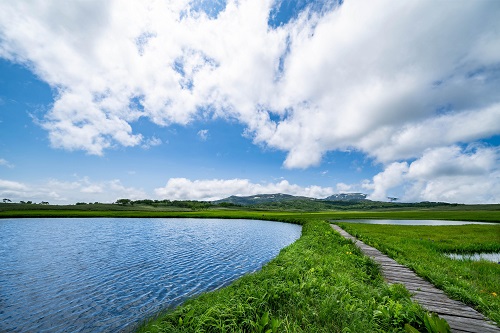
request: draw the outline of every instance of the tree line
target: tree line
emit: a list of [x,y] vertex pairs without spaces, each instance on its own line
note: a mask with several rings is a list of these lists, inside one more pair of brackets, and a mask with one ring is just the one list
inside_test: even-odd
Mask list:
[[[21,201],[18,203],[23,204],[36,204],[38,203],[31,201]],[[3,201],[3,203],[13,203],[13,201],[11,199],[5,198],[1,201]],[[49,202],[45,201],[41,201],[41,202],[37,204],[43,205],[49,205]]]
[[206,209],[214,207],[240,207],[241,205],[230,203],[214,203],[206,201],[186,200],[166,200],[168,199],[160,200],[144,199],[140,200],[122,199],[117,199],[115,204],[126,206],[141,205],[148,205],[156,207],[163,206],[169,206],[173,207],[193,209],[193,210],[200,209]]

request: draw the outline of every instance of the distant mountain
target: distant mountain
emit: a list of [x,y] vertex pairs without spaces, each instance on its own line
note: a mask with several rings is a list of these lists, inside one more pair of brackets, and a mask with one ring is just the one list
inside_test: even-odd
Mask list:
[[338,193],[340,194],[335,194],[328,197],[322,200],[329,201],[362,201],[366,200],[367,195],[362,193]]
[[358,193],[347,193],[335,194],[324,199],[317,199],[308,197],[300,196],[296,196],[285,194],[278,193],[276,194],[262,194],[250,196],[232,196],[220,200],[214,201],[215,204],[224,203],[229,203],[241,205],[245,206],[252,205],[259,205],[273,203],[293,202],[302,201],[313,201],[317,202],[326,201],[365,201],[367,196],[366,194]]
[[262,194],[250,196],[230,196],[230,197],[212,202],[216,204],[223,203],[230,203],[247,206],[248,205],[254,205],[270,203],[279,202],[284,202],[302,200],[313,201],[318,199],[300,196],[296,196],[285,194],[278,193],[276,194]]

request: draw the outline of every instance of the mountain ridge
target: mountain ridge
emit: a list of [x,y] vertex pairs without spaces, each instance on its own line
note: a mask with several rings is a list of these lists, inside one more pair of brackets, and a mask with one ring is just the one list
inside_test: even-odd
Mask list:
[[280,193],[275,193],[271,194],[260,194],[249,196],[236,196],[234,195],[229,197],[214,201],[215,204],[228,203],[236,204],[245,206],[248,205],[285,202],[306,200],[307,201],[341,201],[346,202],[369,201],[366,194],[360,193],[340,193],[332,195],[322,199],[303,196],[297,196]]

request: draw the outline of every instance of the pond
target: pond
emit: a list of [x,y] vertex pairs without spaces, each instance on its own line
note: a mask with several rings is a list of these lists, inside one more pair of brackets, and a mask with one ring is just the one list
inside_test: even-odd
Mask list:
[[479,222],[467,221],[459,221],[437,220],[407,220],[371,219],[353,219],[349,220],[333,220],[330,222],[346,222],[353,223],[376,224],[404,225],[421,225],[434,226],[455,225],[478,224],[495,224],[500,225],[500,223]]
[[452,259],[457,260],[468,260],[475,261],[484,260],[493,262],[498,263],[500,264],[500,253],[480,253],[466,254],[448,253],[450,254],[446,254],[446,256]]
[[178,305],[191,296],[222,287],[245,274],[258,270],[267,262],[276,256],[282,248],[290,244],[300,237],[301,227],[297,225],[268,221],[201,219],[150,219],[84,218],[78,219],[61,218],[57,219],[0,219],[0,331],[27,332],[108,332],[129,331],[145,319],[166,308]]

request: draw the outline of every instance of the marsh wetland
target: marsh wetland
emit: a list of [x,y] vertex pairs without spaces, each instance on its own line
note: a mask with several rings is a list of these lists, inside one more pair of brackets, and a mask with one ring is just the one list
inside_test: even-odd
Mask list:
[[[500,218],[499,210],[465,211],[340,211],[309,212],[232,210],[206,210],[186,212],[111,211],[47,210],[0,211],[0,216],[45,216],[132,217],[148,218],[154,226],[158,217],[222,218],[231,220],[237,218],[286,222],[303,225],[300,239],[282,249],[276,257],[267,263],[249,271],[230,283],[223,283],[223,288],[198,295],[188,294],[170,307],[157,304],[151,312],[141,312],[132,322],[146,321],[138,330],[142,332],[242,332],[342,332],[403,332],[406,323],[425,333],[426,311],[411,300],[408,291],[401,285],[386,285],[379,268],[370,258],[363,255],[357,247],[332,230],[328,223],[336,223],[410,268],[443,290],[453,298],[461,300],[498,322],[499,264],[484,262],[457,261],[446,257],[447,253],[499,252],[500,224],[452,226],[402,226],[358,224],[342,222],[346,219],[387,219],[464,220],[498,222]],[[114,299],[101,298],[100,308],[109,312],[111,322],[118,316]],[[40,300],[33,299],[30,313],[20,320],[40,315]],[[132,267],[133,275],[143,276],[147,272],[140,266]],[[161,266],[166,258],[159,257],[152,259],[151,264]],[[134,308],[119,308],[132,319]],[[92,325],[104,325],[105,319],[92,322]],[[152,231],[148,236],[156,235],[158,231]],[[109,285],[116,288],[118,281]],[[126,290],[124,298],[131,297]],[[122,330],[129,330],[132,326],[126,326]]]

